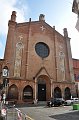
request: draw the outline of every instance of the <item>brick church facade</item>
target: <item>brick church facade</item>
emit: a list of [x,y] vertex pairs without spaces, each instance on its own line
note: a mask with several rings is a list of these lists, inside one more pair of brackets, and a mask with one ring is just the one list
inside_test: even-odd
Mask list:
[[[38,101],[45,101],[51,98],[52,97],[62,97],[66,99],[68,99],[77,92],[75,90],[75,85],[73,69],[73,64],[71,52],[70,42],[70,38],[68,37],[68,33],[66,28],[64,28],[63,33],[64,31],[64,35],[62,35],[58,32],[55,30],[55,26],[51,27],[50,25],[45,22],[44,14],[40,14],[39,19],[38,21],[31,21],[30,17],[29,22],[19,23],[16,22],[16,13],[17,12],[13,11],[11,17],[11,18],[8,23],[8,31],[6,44],[4,56],[4,59],[0,60],[0,82],[4,81],[4,89],[3,87],[2,91],[6,92],[8,101],[9,100],[15,100],[18,102],[31,102],[34,100],[36,101],[38,98]],[[8,80],[8,84],[5,84],[7,82]]]

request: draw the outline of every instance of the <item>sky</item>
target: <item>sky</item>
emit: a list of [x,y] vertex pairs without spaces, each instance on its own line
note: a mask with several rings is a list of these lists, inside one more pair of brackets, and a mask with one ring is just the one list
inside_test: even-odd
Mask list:
[[39,19],[39,15],[42,14],[46,15],[45,16],[45,19],[46,23],[47,23],[53,27],[54,25],[55,27],[55,28],[59,33],[63,35],[63,29],[66,28],[67,28],[68,32],[68,36],[71,38],[70,42],[71,46],[72,58],[79,59],[79,33],[75,28],[78,17],[75,13],[72,12],[72,6],[73,0],[0,0],[0,59],[3,59],[4,57],[5,48],[7,36],[8,28],[8,21],[9,21],[11,17],[12,11],[16,11],[17,13],[17,20],[16,18],[17,23],[26,22],[30,21],[29,20],[30,17],[32,21],[37,21]]

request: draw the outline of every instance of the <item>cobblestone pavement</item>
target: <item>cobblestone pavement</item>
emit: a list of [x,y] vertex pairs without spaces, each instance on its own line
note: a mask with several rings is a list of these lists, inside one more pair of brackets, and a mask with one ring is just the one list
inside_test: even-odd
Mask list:
[[50,107],[42,106],[38,106],[34,107],[27,107],[19,108],[22,112],[28,115],[35,120],[79,120],[79,111],[75,110],[73,110],[72,106],[68,106],[54,107],[48,108]]

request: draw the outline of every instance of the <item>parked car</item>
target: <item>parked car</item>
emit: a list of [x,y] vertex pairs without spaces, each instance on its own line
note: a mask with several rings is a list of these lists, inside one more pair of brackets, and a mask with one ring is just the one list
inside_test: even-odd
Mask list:
[[64,99],[62,98],[52,98],[48,101],[47,102],[47,106],[51,107],[54,106],[59,106],[64,104]]
[[67,100],[63,103],[65,104],[63,105],[71,105],[75,103],[79,103],[79,98],[71,98],[73,99]]
[[72,102],[79,102],[79,98],[72,98],[72,100],[71,98]]

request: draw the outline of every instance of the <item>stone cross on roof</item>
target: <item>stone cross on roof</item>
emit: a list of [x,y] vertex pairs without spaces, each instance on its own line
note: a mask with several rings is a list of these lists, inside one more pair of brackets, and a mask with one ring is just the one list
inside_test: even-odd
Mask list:
[[42,26],[40,27],[42,31],[45,29],[44,26]]
[[21,36],[20,34],[19,39],[22,40],[23,38],[22,34]]

